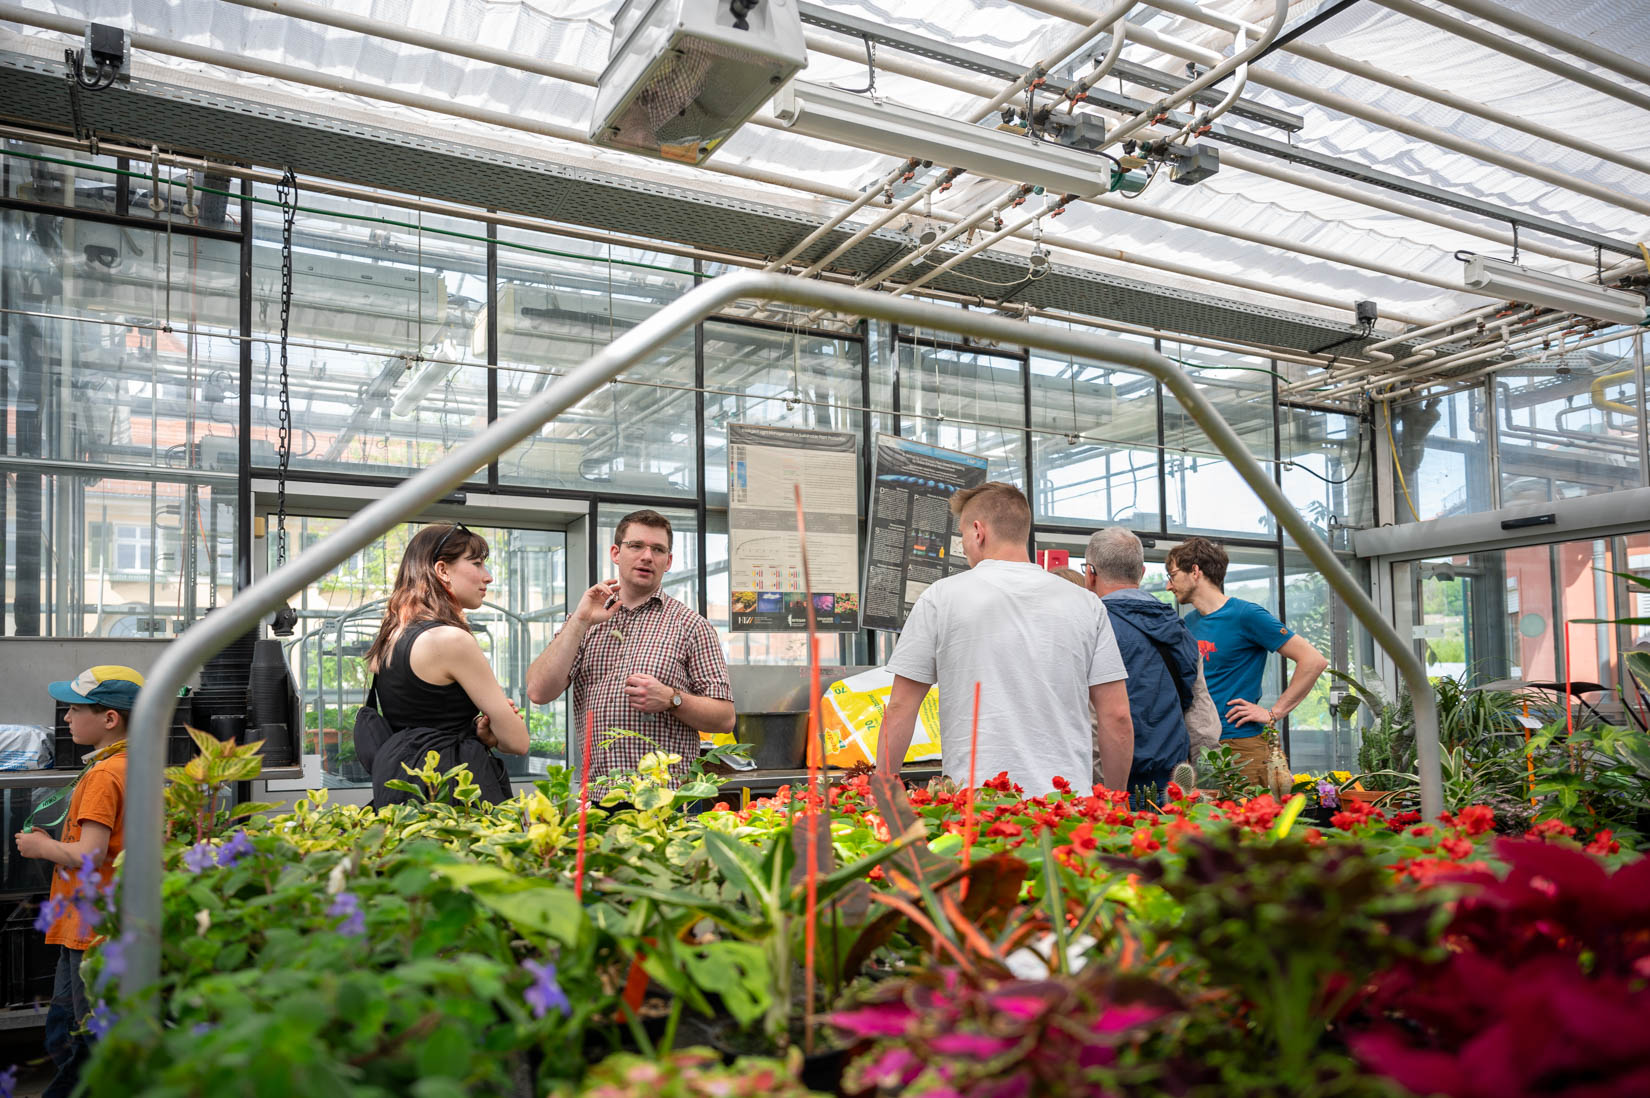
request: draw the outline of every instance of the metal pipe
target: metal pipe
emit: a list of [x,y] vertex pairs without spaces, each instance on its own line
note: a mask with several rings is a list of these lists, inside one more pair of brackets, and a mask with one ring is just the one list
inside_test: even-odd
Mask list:
[[[1587,195],[1614,206],[1650,215],[1650,201],[1603,185],[1584,180],[1526,158],[1519,157],[1392,112],[1368,106],[1351,97],[1318,88],[1308,83],[1262,69],[1251,73],[1251,81],[1432,144],[1568,190]],[[1132,40],[1202,64],[1221,60],[1218,53],[1130,22],[1126,30]]]
[[[1395,401],[1407,399],[1422,393],[1430,388],[1442,385],[1451,385],[1478,380],[1511,367],[1540,361],[1547,352],[1543,352],[1506,362],[1502,362],[1465,374],[1436,379],[1429,382],[1420,382],[1381,396],[1382,401]],[[1632,330],[1618,331],[1569,344],[1566,350],[1577,350],[1632,338]]]
[[[1172,144],[1189,134],[1202,130],[1228,111],[1240,97],[1248,82],[1249,62],[1245,61],[1236,68],[1233,84],[1224,97],[1213,107],[1199,115],[1195,115],[1166,140]],[[1244,51],[1246,36],[1241,28],[1237,33],[1233,50],[1240,52]]]
[[961,169],[952,168],[940,173],[935,178],[874,220],[861,228],[831,251],[798,273],[798,277],[810,277],[820,272],[823,268],[862,240],[910,209],[942,187],[947,186],[961,173]]
[[1537,19],[1502,6],[1481,0],[1442,0],[1446,5],[1477,16],[1499,27],[1510,29],[1536,41],[1571,54],[1628,79],[1650,86],[1650,65],[1616,53],[1584,38],[1554,28],[1551,22]]
[[[1266,50],[1281,31],[1288,17],[1289,0],[1275,0],[1273,17],[1252,45],[1237,50],[1229,57],[1222,59],[1206,72],[1154,104],[1149,110],[1124,123],[1115,131],[1107,136],[1106,145],[1124,140],[1146,125],[1159,119],[1171,109],[1205,88],[1219,81],[1231,72]],[[1133,36],[1133,24],[1125,24],[1125,30]],[[1234,29],[1241,38],[1245,31],[1240,27]]]
[[1567,63],[1527,46],[1508,37],[1498,29],[1487,28],[1456,18],[1412,0],[1373,0],[1378,4],[1413,19],[1427,23],[1454,35],[1464,38],[1563,78],[1650,112],[1650,97],[1613,79]]
[[1443,810],[1436,702],[1424,666],[1324,541],[1298,511],[1190,376],[1163,356],[1139,344],[764,272],[739,272],[708,281],[652,315],[539,394],[362,509],[336,531],[256,581],[168,645],[152,669],[131,717],[126,856],[122,887],[123,925],[132,937],[121,991],[156,1016],[161,1005],[150,991],[159,980],[163,861],[165,735],[177,703],[177,692],[196,669],[265,616],[406,519],[414,517],[488,463],[620,373],[646,360],[682,332],[740,298],[760,298],[1036,348],[1138,369],[1162,383],[1204,432],[1398,667],[1412,694],[1423,813],[1432,820]]

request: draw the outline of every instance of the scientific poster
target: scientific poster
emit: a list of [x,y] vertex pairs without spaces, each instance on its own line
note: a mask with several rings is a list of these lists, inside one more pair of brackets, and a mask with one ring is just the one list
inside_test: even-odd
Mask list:
[[926,587],[941,578],[968,568],[948,503],[954,492],[986,482],[988,463],[984,457],[943,449],[884,433],[875,439],[869,539],[861,620],[864,628],[901,630],[911,607]]
[[858,532],[857,436],[850,433],[743,424],[728,424],[730,596],[730,630],[737,632],[806,632],[807,602],[797,528],[794,486],[801,485],[816,626],[822,632],[851,632],[860,628]]

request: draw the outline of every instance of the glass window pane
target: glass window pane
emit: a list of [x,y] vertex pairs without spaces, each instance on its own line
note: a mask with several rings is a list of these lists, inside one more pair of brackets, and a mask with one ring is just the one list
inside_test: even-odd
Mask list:
[[0,498],[5,520],[0,556],[4,569],[4,620],[0,631],[13,635],[171,637],[232,596],[235,570],[235,489],[231,478],[192,482],[42,474],[21,463],[6,467]]
[[1421,521],[1449,515],[1476,513],[1492,508],[1484,391],[1480,388],[1392,407],[1391,431],[1402,475],[1395,494],[1396,517],[1399,522]]
[[1025,487],[1025,459],[1023,362],[1017,358],[921,343],[920,336],[916,343],[902,341],[899,347],[900,434],[939,447],[987,457],[989,478]]
[[705,488],[708,505],[720,508],[727,505],[726,424],[754,423],[860,434],[864,418],[860,412],[862,348],[860,342],[710,321],[705,325]]
[[[1208,534],[1235,534],[1250,537],[1275,536],[1275,520],[1242,478],[1217,451],[1176,400],[1166,389],[1163,402],[1168,529]],[[1233,428],[1253,456],[1261,460],[1269,476],[1273,472],[1274,403],[1270,360],[1166,342],[1162,353],[1178,361]]]
[[[1342,600],[1333,596],[1321,573],[1299,551],[1285,549],[1285,605],[1288,626],[1315,646],[1330,662],[1330,667],[1365,679],[1358,662],[1363,631],[1354,620]],[[1333,769],[1356,769],[1357,746],[1355,722],[1340,719],[1329,707],[1334,679],[1325,671],[1300,705],[1289,715],[1290,761],[1296,772],[1320,772]],[[1359,580],[1367,585],[1367,568],[1361,561],[1343,559]]]
[[1280,407],[1283,492],[1319,533],[1327,535],[1332,527],[1367,526],[1373,522],[1373,441],[1355,416],[1285,405]]
[[[423,468],[486,425],[487,384],[484,341],[478,348],[472,336],[486,298],[486,247],[481,223],[303,192],[294,225],[288,367],[293,436],[291,469],[398,475]],[[275,464],[280,391],[281,209],[269,200],[255,207],[257,234],[253,264],[254,466],[267,469]],[[257,198],[273,200],[274,188],[258,187]]]
[[1575,352],[1553,352],[1550,361],[1516,367],[1494,375],[1497,440],[1503,505],[1556,500],[1640,486],[1642,482],[1639,447],[1641,400],[1637,387],[1632,337]]
[[1161,529],[1157,448],[1157,386],[1153,378],[1100,363],[1052,357],[1034,351],[1031,359],[1033,468],[1037,474],[1032,507],[1037,520],[1126,525],[1132,529],[1154,531]]
[[[686,261],[544,234],[505,228],[500,230],[498,305],[499,414],[508,413],[693,286],[693,272],[679,268]],[[500,482],[568,489],[655,495],[690,495],[695,491],[694,332],[688,330],[612,384],[603,387],[499,458]],[[485,354],[486,317],[475,330]]]

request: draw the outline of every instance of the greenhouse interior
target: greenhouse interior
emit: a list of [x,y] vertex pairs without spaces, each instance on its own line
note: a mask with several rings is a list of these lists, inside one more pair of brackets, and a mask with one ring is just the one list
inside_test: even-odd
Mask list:
[[1,1096],[736,1096],[1509,1098],[1650,1095],[1650,456],[1645,381],[1650,285],[1650,5],[1619,0],[775,0],[0,0],[0,658]]

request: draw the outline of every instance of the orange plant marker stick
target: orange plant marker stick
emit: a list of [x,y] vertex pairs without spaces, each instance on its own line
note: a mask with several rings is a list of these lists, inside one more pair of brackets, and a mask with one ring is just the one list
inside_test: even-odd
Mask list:
[[805,596],[810,660],[810,699],[806,749],[808,776],[807,795],[804,800],[806,825],[804,959],[804,1051],[811,1054],[814,1048],[819,858],[818,851],[820,807],[825,806],[827,813],[827,836],[829,824],[827,798],[820,781],[823,760],[820,742],[820,685],[818,636],[806,543],[804,511],[800,484],[793,484]]

